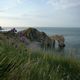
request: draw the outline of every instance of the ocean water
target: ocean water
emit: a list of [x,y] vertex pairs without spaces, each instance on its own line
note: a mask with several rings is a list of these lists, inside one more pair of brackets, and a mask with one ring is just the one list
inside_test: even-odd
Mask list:
[[65,39],[65,45],[66,43],[65,51],[68,53],[75,54],[79,56],[80,56],[80,28],[59,28],[50,27],[46,28],[39,28],[37,29],[46,33],[50,36],[58,34],[59,35],[63,35]]
[[[50,36],[58,34],[59,35],[63,35],[65,39],[65,43],[66,45],[65,49],[66,51],[70,51],[71,53],[75,53],[77,56],[77,54],[80,55],[80,28],[62,28],[48,27],[40,27],[36,29],[40,30],[38,31],[44,32],[48,35]],[[23,30],[28,29],[26,28],[20,27],[22,28],[19,27],[15,29],[17,29],[17,31],[19,31]],[[9,30],[12,28],[7,28],[9,27],[5,28],[3,29],[5,30]]]
[[52,27],[48,28],[39,28],[37,29],[46,33],[50,36],[58,34],[59,35],[63,35],[65,39],[66,47],[79,48],[80,48],[80,28],[55,28]]

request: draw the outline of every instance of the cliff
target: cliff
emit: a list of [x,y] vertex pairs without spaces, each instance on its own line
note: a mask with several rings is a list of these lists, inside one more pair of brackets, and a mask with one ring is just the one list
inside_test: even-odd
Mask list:
[[41,47],[42,46],[46,48],[51,48],[55,47],[55,42],[57,41],[58,42],[58,46],[61,48],[64,48],[65,46],[64,41],[65,43],[65,40],[63,36],[61,35],[55,35],[51,36],[51,37],[46,34],[45,32],[41,32],[34,28],[28,28],[28,29],[23,31],[24,36],[26,37],[31,41],[36,41],[41,43]]

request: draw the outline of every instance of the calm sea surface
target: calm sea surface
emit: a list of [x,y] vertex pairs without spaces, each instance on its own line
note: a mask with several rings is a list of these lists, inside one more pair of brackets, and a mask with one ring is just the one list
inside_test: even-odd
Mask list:
[[45,32],[49,35],[52,36],[50,35],[60,34],[58,35],[63,35],[64,36],[67,47],[78,48],[80,48],[80,28],[54,28],[50,27],[52,28],[38,28],[39,30]]
[[49,35],[52,36],[50,35],[60,34],[58,35],[63,35],[65,39],[65,43],[66,45],[65,50],[70,52],[71,53],[78,55],[80,55],[80,28],[56,28],[51,27],[47,28],[38,28],[39,30],[45,32]]
[[[80,28],[61,28],[47,27],[41,27],[36,29],[39,29],[37,30],[47,33],[47,35],[51,36],[56,34],[63,35],[65,39],[66,49],[65,47],[66,51],[68,49],[73,50],[71,51],[77,54],[80,54]],[[19,31],[26,29],[27,28],[15,28]],[[11,28],[5,28],[5,30],[9,30]]]

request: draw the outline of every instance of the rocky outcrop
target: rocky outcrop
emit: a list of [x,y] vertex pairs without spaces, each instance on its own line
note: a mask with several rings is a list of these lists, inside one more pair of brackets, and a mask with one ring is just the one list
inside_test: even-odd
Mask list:
[[63,36],[61,35],[53,35],[55,36],[51,36],[50,38],[56,41],[57,41],[58,45],[60,48],[64,48],[65,46],[64,42],[65,40]]
[[51,37],[46,34],[46,33],[38,31],[37,29],[33,28],[28,28],[27,30],[21,31],[17,33],[16,34],[17,30],[14,28],[9,31],[3,32],[1,32],[1,33],[6,35],[7,37],[7,39],[12,38],[16,39],[17,38],[22,42],[29,48],[33,49],[35,48],[37,48],[35,49],[40,48],[42,47],[46,49],[49,48],[53,48],[57,46],[55,46],[56,42],[59,44],[57,44],[59,48],[64,48],[65,46],[64,42],[65,40],[63,36],[61,35],[57,35],[51,36]]
[[29,40],[34,41],[40,42],[42,47],[47,47],[45,48],[54,47],[55,43],[55,40],[51,40],[51,38],[47,36],[44,32],[41,32],[34,28],[30,28],[26,30],[25,29],[24,34]]
[[[64,42],[65,40],[63,36],[61,35],[56,35],[49,37],[46,33],[38,31],[37,29],[33,28],[28,28],[28,29],[18,33],[20,37],[22,40],[23,41],[25,42],[25,40],[27,41],[28,40],[29,44],[31,42],[39,42],[40,43],[42,47],[48,48],[52,48],[55,47],[56,41],[58,44],[59,49],[60,48],[64,48],[65,46]],[[25,39],[23,37],[27,38],[28,39],[27,40]]]

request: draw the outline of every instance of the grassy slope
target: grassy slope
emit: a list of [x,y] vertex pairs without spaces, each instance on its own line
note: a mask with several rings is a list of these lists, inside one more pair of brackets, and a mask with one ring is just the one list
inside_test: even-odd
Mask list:
[[11,43],[12,40],[13,42],[13,39],[9,39],[11,40],[10,41],[7,39],[6,38],[4,35],[0,35],[0,80],[80,80],[80,62],[72,58],[68,58],[68,57],[65,58],[61,56],[49,54],[45,54],[44,52],[40,51],[36,52],[32,52],[25,47],[24,44],[21,43],[17,40],[16,40],[14,39],[14,41],[16,44],[16,41],[17,41],[18,45],[17,49],[15,46],[15,44],[13,46]]

